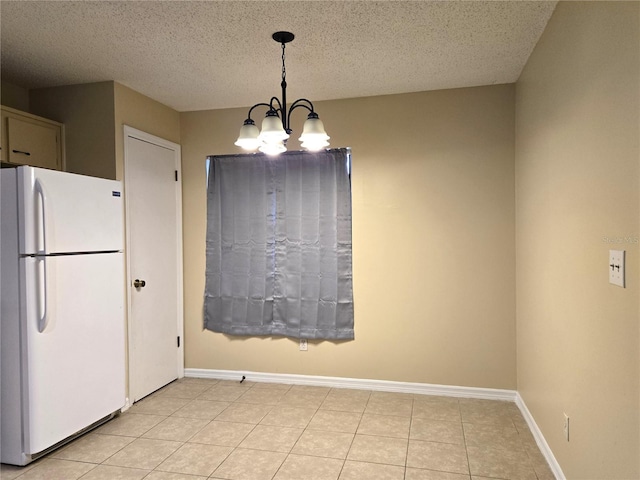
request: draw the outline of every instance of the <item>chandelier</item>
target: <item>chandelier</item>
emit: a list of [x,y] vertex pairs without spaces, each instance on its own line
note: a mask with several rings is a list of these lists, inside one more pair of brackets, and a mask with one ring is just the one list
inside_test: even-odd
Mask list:
[[[303,127],[303,131],[299,139],[303,148],[310,151],[318,151],[329,145],[329,137],[326,133],[322,122],[314,110],[312,102],[304,98],[294,101],[287,112],[286,89],[287,85],[286,81],[285,50],[286,44],[292,41],[294,37],[293,33],[280,31],[273,34],[271,38],[282,45],[282,100],[272,97],[269,103],[258,103],[250,108],[235,145],[249,151],[258,150],[268,155],[275,155],[287,151],[286,142],[292,132],[290,125],[291,113],[298,108],[306,108],[309,112]],[[269,108],[259,131],[251,117],[253,110],[261,106]]]

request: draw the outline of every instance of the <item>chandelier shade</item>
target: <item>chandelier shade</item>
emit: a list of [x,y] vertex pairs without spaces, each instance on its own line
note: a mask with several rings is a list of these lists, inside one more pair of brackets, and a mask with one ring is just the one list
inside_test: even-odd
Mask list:
[[[303,132],[299,138],[302,148],[312,151],[318,151],[325,147],[329,146],[329,137],[324,129],[324,125],[315,111],[312,102],[304,98],[294,101],[287,111],[286,92],[287,85],[286,80],[285,51],[286,45],[294,39],[294,35],[289,32],[276,32],[271,37],[282,45],[282,79],[281,83],[282,99],[273,96],[269,103],[258,103],[250,108],[247,118],[241,128],[235,145],[249,151],[258,150],[269,155],[276,155],[287,150],[286,143],[292,132],[290,125],[291,113],[298,108],[305,108],[309,113],[303,127]],[[258,107],[267,107],[268,109],[259,130],[251,117],[252,111]]]
[[235,143],[235,145],[240,147],[246,150],[251,151],[258,149],[260,145],[260,141],[258,138],[260,131],[252,120],[250,121],[245,121],[244,125],[241,127],[239,136]]
[[274,111],[269,111],[262,122],[262,127],[258,137],[262,142],[268,143],[276,141],[283,141],[289,138],[289,134],[286,132],[281,120]]
[[323,123],[316,114],[309,114],[309,115],[303,126],[303,132],[299,139],[303,148],[312,151],[318,151],[325,147],[330,146],[328,141],[330,137],[325,132]]

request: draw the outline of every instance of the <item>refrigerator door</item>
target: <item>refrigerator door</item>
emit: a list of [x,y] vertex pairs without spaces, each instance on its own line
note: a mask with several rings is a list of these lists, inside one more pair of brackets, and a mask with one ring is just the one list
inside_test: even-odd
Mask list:
[[121,182],[57,171],[30,167],[19,167],[18,172],[18,186],[20,229],[20,255],[37,255],[63,253],[109,251],[123,251],[123,208],[122,187]]
[[[125,402],[124,262],[122,253],[43,257],[27,257],[20,260],[25,273],[25,322],[26,350],[26,370],[23,374],[23,416],[26,454],[38,453],[123,407]],[[47,318],[42,322],[44,311]]]

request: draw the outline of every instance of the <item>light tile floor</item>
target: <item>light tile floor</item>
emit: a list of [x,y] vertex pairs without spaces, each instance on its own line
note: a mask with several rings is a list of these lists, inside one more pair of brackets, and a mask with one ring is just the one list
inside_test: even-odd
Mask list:
[[477,480],[485,478],[523,480],[548,480],[554,477],[517,407],[510,402],[301,386],[233,382],[186,378],[169,385],[139,402],[126,412],[73,442],[24,468],[1,465],[0,479],[93,480],[192,480],[205,478],[236,480]]

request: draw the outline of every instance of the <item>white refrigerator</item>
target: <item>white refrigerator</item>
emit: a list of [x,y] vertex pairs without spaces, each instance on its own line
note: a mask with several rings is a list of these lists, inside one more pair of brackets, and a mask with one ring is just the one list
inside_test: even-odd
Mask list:
[[0,459],[2,463],[24,465],[46,453],[78,433],[107,419],[125,405],[125,347],[123,229],[123,209],[122,186],[120,182],[31,167],[0,170],[1,221],[0,234],[1,366]]

